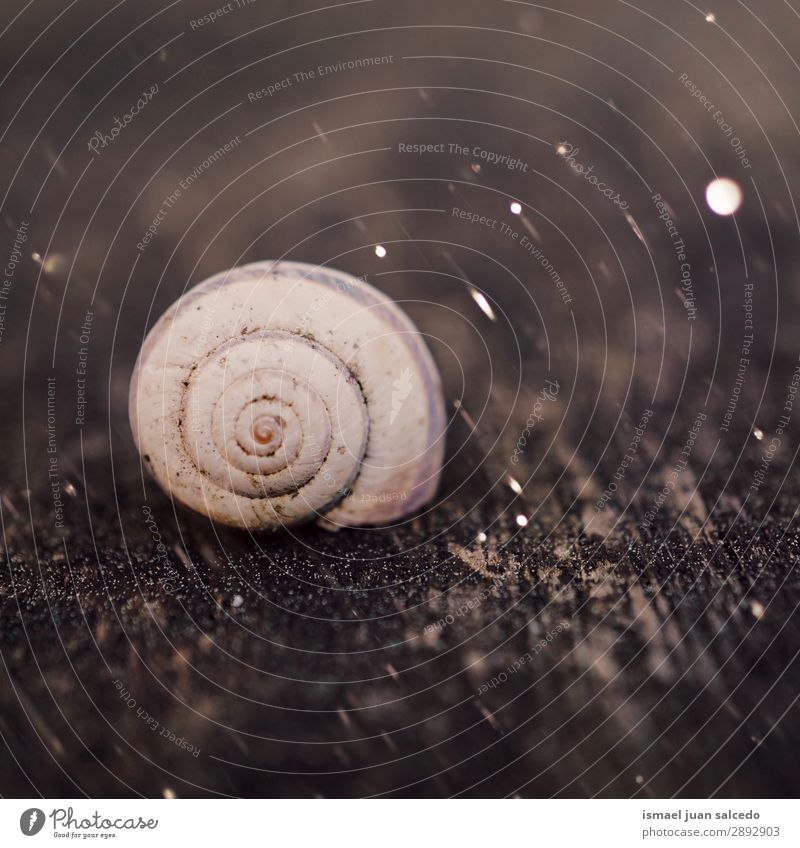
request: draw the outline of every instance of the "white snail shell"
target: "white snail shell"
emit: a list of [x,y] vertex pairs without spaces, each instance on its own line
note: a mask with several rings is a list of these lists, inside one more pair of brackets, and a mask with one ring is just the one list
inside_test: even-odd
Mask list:
[[217,274],[185,293],[157,322],[143,344],[130,385],[130,423],[138,450],[157,481],[172,498],[224,524],[254,529],[273,528],[323,517],[328,525],[385,525],[419,509],[435,495],[443,460],[445,416],[439,374],[421,335],[403,311],[378,290],[359,279],[332,269],[292,262],[260,262]]

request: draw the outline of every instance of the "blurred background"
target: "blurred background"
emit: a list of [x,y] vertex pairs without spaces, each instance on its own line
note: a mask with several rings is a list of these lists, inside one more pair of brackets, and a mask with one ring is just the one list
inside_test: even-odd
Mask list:
[[[551,6],[514,0],[361,0],[339,3],[233,1],[3,2],[0,23],[0,177],[2,222],[0,316],[3,410],[0,734],[4,796],[476,796],[743,797],[796,795],[797,698],[800,693],[795,459],[798,446],[798,107],[800,16],[787,1],[684,3],[562,0]],[[366,279],[401,304],[423,333],[442,373],[448,410],[447,463],[439,497],[423,513],[390,529],[329,532],[313,525],[271,535],[231,531],[174,505],[142,470],[127,421],[128,382],[144,336],[160,314],[187,289],[220,270],[267,258],[326,264]]]

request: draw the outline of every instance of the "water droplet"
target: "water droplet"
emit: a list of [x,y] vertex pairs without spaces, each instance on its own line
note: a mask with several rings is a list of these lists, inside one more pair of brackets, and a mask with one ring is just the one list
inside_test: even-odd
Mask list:
[[764,439],[764,433],[760,428],[756,427],[753,431],[753,434],[756,439],[760,441]]
[[523,490],[521,485],[512,475],[507,475],[508,484],[514,493],[518,495],[522,493]]
[[705,17],[705,20],[710,23],[714,23],[716,20],[715,14],[712,12],[708,12]]
[[510,204],[510,210],[513,214],[518,215],[522,212],[522,205],[518,202],[515,201]]
[[66,259],[63,255],[57,253],[53,254],[48,254],[42,265],[44,272],[49,274],[53,274],[65,269],[67,264]]
[[481,531],[477,536],[477,540],[481,543],[482,543],[486,542],[488,537],[486,533]]
[[756,619],[761,619],[765,612],[765,608],[761,603],[757,601],[753,601],[751,604],[751,611],[753,615]]
[[312,121],[312,125],[318,137],[326,144],[328,143],[328,140],[320,125],[316,121]]
[[378,258],[383,258],[387,255],[387,251],[385,247],[381,245],[375,245],[375,253]]
[[718,178],[709,183],[706,189],[706,198],[708,205],[712,211],[721,216],[733,215],[740,207],[742,200],[742,192],[739,186],[734,180],[727,178]]
[[496,321],[496,316],[489,302],[483,293],[474,288],[470,287],[469,291],[473,299],[488,318],[493,321]]
[[528,522],[528,518],[521,514],[516,516],[516,522],[519,527],[523,527],[527,526]]
[[632,215],[626,211],[624,214],[627,221],[636,236],[643,244],[647,244],[645,240],[644,236],[635,220]]
[[243,596],[236,594],[232,600],[232,604],[235,609],[241,607],[244,602]]

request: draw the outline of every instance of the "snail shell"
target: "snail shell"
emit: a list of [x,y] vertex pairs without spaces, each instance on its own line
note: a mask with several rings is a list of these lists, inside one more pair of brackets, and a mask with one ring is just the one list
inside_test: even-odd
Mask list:
[[438,371],[418,331],[400,308],[372,286],[343,272],[295,262],[260,262],[217,274],[185,293],[157,322],[143,344],[130,385],[130,421],[136,446],[156,480],[172,498],[224,524],[253,529],[274,528],[324,516],[326,523],[351,526],[387,524],[419,509],[435,495],[443,460],[445,415]]

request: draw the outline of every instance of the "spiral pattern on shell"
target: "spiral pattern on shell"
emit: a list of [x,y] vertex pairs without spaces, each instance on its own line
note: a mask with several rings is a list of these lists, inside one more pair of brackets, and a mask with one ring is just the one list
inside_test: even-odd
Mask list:
[[159,320],[145,340],[130,384],[130,420],[135,442],[152,475],[173,498],[221,523],[255,529],[280,527],[324,516],[327,522],[349,526],[387,524],[419,509],[435,495],[443,462],[445,415],[438,372],[423,339],[403,310],[366,282],[331,269],[290,262],[261,262],[219,273],[184,294]]

